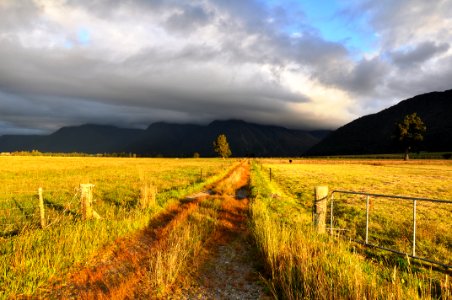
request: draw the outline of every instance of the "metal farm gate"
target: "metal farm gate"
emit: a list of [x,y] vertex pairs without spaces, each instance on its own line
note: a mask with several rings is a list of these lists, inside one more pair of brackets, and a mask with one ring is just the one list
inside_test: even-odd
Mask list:
[[[417,218],[417,206],[418,202],[426,202],[438,204],[449,204],[452,211],[452,200],[440,200],[425,198],[421,198],[393,195],[375,194],[360,192],[337,190],[333,190],[330,196],[330,225],[329,229],[331,236],[335,230],[348,230],[346,229],[334,228],[334,223],[335,195],[341,194],[344,195],[355,195],[364,196],[366,201],[365,228],[365,240],[357,239],[350,239],[361,244],[388,251],[398,254],[406,256],[442,266],[451,270],[452,266],[449,262],[440,262],[427,257],[421,257],[416,255],[416,234],[417,226],[416,222]],[[412,230],[411,253],[402,252],[391,248],[378,245],[369,242],[370,197],[377,198],[385,198],[394,201],[398,201],[412,202]],[[452,223],[452,219],[450,219],[445,221],[450,223]]]

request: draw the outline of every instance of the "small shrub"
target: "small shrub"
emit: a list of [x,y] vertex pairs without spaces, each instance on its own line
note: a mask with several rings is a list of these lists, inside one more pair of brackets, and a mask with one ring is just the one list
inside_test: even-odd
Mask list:
[[445,153],[441,156],[445,159],[451,159],[452,155],[452,153]]

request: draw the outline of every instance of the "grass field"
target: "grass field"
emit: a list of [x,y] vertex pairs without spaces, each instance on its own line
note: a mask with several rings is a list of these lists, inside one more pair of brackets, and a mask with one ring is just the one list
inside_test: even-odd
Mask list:
[[[0,157],[0,259],[0,298],[35,296],[39,293],[57,295],[49,284],[69,274],[88,279],[103,270],[86,264],[102,258],[104,251],[122,246],[129,250],[127,237],[140,237],[140,229],[162,231],[162,237],[150,252],[146,245],[140,248],[145,267],[137,261],[150,295],[169,295],[168,287],[196,260],[202,245],[211,236],[223,208],[219,197],[193,203],[181,201],[185,195],[200,191],[207,186],[219,194],[234,195],[237,187],[235,182],[248,173],[248,164],[224,159],[173,159],[25,157]],[[448,299],[452,297],[450,272],[420,264],[410,259],[382,251],[363,247],[348,240],[317,234],[312,227],[312,208],[315,185],[327,185],[331,190],[344,190],[452,200],[452,161],[418,161],[338,159],[306,160],[260,159],[252,163],[250,183],[252,198],[250,209],[250,225],[252,234],[266,269],[262,276],[275,298],[290,299]],[[412,224],[412,203],[371,198],[370,242],[405,252],[411,252]],[[418,204],[417,254],[450,264],[452,257],[452,205]],[[335,201],[334,227],[344,229],[342,237],[364,239],[365,203],[364,197],[336,196]],[[94,208],[102,218],[98,220],[81,221],[79,185],[83,182],[94,184]],[[36,193],[39,186],[43,188],[47,225],[43,230],[39,226],[39,213]],[[128,296],[130,286],[140,284],[131,270],[128,279],[114,287],[116,295]],[[148,207],[142,208],[140,203],[145,187],[158,192]],[[132,254],[124,250],[117,258],[125,264]],[[169,224],[155,221],[166,214]],[[111,284],[119,280],[112,273]],[[229,173],[228,180],[217,181]],[[96,291],[86,291],[86,295],[95,295]],[[239,167],[243,174],[234,172]]]
[[79,184],[84,183],[90,183],[95,185],[94,192],[95,208],[100,215],[112,218],[127,216],[138,203],[142,187],[147,185],[154,186],[157,190],[159,195],[157,201],[161,203],[166,202],[168,197],[177,196],[180,192],[193,187],[214,174],[222,167],[226,167],[228,163],[218,160],[138,159],[116,158],[76,158],[54,157],[0,157],[0,180],[2,184],[0,188],[0,220],[15,220],[9,223],[13,226],[0,227],[0,234],[6,235],[10,232],[15,232],[25,227],[39,223],[36,196],[38,187],[43,187],[45,204],[50,208],[48,212],[49,223],[63,221],[63,216],[70,217],[77,217],[77,211],[80,207],[80,197]]
[[[233,160],[211,159],[155,159],[109,158],[29,157],[0,157],[0,240],[0,297],[7,297],[13,295],[30,295],[55,276],[60,276],[75,266],[82,263],[104,246],[123,236],[146,226],[151,218],[167,206],[176,203],[184,195],[201,190],[204,185],[211,183],[225,174],[233,164]],[[80,196],[78,188],[81,183],[94,183],[94,208],[103,219],[97,221],[81,222],[80,207]],[[151,186],[157,189],[156,203],[145,209],[141,209],[138,204],[143,186]],[[39,230],[38,204],[36,195],[38,187],[43,187],[48,227]]]
[[[396,161],[343,161],[297,161],[291,164],[287,162],[282,163],[277,161],[273,163],[263,165],[267,170],[272,169],[272,177],[284,190],[288,194],[296,198],[306,209],[310,209],[313,199],[313,188],[317,185],[328,185],[331,190],[341,190],[361,192],[452,200],[452,161],[419,161],[407,163]],[[369,237],[369,241],[384,247],[390,247],[402,252],[411,252],[412,230],[412,202],[382,198],[371,198]],[[427,202],[417,202],[417,244],[416,251],[419,256],[425,256],[452,265],[452,209],[452,204],[438,204]],[[334,227],[350,230],[345,232],[351,237],[364,240],[365,232],[365,220],[366,206],[365,197],[344,195],[338,194],[335,200],[335,218]]]
[[[284,298],[296,299],[305,297],[312,298],[343,298],[350,294],[354,298],[383,298],[387,297],[399,299],[450,297],[451,281],[442,273],[436,273],[420,267],[408,259],[385,252],[361,248],[356,244],[341,240],[318,236],[312,232],[311,216],[315,185],[327,185],[332,190],[344,190],[445,199],[451,199],[452,165],[451,161],[414,161],[410,162],[373,160],[295,160],[291,163],[287,160],[261,160],[254,167],[252,181],[253,192],[256,198],[252,208],[255,237],[268,266],[275,295]],[[400,201],[381,200],[372,198],[370,228],[370,242],[410,253],[412,230],[412,203],[405,204]],[[451,265],[452,251],[452,205],[422,204],[418,206],[417,253]],[[365,224],[365,198],[338,197],[335,201],[335,213],[334,226],[348,229],[347,236],[363,239]],[[270,168],[273,179],[270,183]]]

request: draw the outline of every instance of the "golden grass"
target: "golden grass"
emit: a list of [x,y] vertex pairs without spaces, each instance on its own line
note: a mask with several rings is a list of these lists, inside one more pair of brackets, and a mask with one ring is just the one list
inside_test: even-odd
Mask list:
[[189,263],[194,260],[199,254],[203,244],[215,228],[217,220],[217,210],[212,207],[207,208],[205,207],[192,212],[187,220],[179,225],[171,231],[167,242],[156,250],[153,256],[149,261],[149,266],[146,279],[145,284],[149,289],[149,296],[159,297],[158,296],[168,295],[171,287],[182,272],[186,271]]
[[[185,212],[186,218],[182,221],[178,222],[170,232],[167,242],[165,242],[154,252],[155,254],[149,261],[148,275],[145,284],[150,289],[148,296],[159,298],[170,298],[171,289],[175,284],[177,279],[183,278],[181,272],[189,272],[194,270],[186,270],[191,266],[195,265],[204,259],[197,256],[199,256],[208,238],[212,238],[212,235],[215,229],[217,236],[224,227],[231,229],[238,225],[236,224],[231,224],[232,218],[237,222],[236,210],[245,210],[244,206],[247,202],[241,203],[234,198],[236,191],[244,186],[248,184],[249,172],[248,162],[242,162],[230,171],[228,175],[221,180],[216,182],[210,187],[214,189],[215,194],[200,202],[198,207],[194,211],[190,211]],[[140,291],[140,297],[144,296]]]
[[[37,228],[37,219],[24,218],[14,226],[16,236],[8,237],[8,228],[2,227],[4,237],[0,237],[0,298],[16,295],[31,295],[47,282],[70,271],[73,266],[87,260],[101,248],[120,237],[145,227],[151,218],[170,204],[174,204],[184,195],[201,190],[204,185],[212,183],[227,172],[234,161],[215,159],[144,159],[122,158],[80,158],[58,157],[0,157],[0,180],[4,183],[0,187],[0,202],[6,206],[38,203],[33,194],[39,186],[43,187],[49,226],[42,230]],[[103,218],[98,221],[80,222],[80,205],[77,192],[77,188],[80,183],[95,183],[94,208]],[[140,197],[143,197],[143,185],[157,187],[158,193],[153,204],[146,209],[140,209]],[[199,177],[202,169],[204,178]],[[0,210],[0,214],[6,210]]]
[[292,164],[281,160],[262,160],[265,169],[272,168],[273,178],[289,189],[293,195],[297,194],[304,200],[311,200],[313,196],[313,186],[327,184],[331,189],[360,191],[364,192],[403,195],[407,195],[415,197],[425,197],[441,199],[452,199],[452,190],[449,184],[452,180],[452,161],[445,160],[429,161],[425,160],[404,162],[402,161],[380,160],[294,160]]
[[[361,165],[355,161],[351,164],[335,161],[329,164],[324,161],[305,164],[281,164],[266,160],[263,169],[258,165],[254,165],[251,184],[254,198],[251,209],[252,215],[252,228],[256,243],[266,263],[269,278],[268,283],[275,297],[286,299],[433,299],[439,298],[446,299],[451,297],[452,286],[447,275],[421,270],[410,260],[402,258],[398,261],[402,264],[395,264],[381,258],[373,259],[366,259],[363,252],[353,243],[316,234],[312,229],[310,217],[314,186],[325,183],[331,187],[331,182],[339,183],[341,189],[353,188],[356,183],[371,181],[378,187],[377,182],[381,180],[382,173],[378,173],[367,164]],[[448,166],[439,164],[439,176],[448,176]],[[410,170],[420,174],[431,166],[423,164],[424,170]],[[268,170],[272,167],[273,181],[269,183]],[[395,174],[391,172],[392,176],[399,176],[401,182],[403,177],[402,172]],[[362,176],[363,169],[369,176]]]
[[[311,209],[314,196],[313,191],[316,185],[328,185],[330,190],[343,190],[372,193],[452,200],[452,189],[449,183],[452,182],[452,161],[411,161],[407,163],[402,161],[354,160],[330,160],[303,160],[295,161],[291,164],[287,162],[266,160],[263,169],[263,173],[268,173],[271,167],[274,183],[280,186],[283,191],[291,197],[296,199],[307,212]],[[370,197],[370,206],[369,241],[380,246],[389,247],[398,251],[411,253],[413,225],[412,217],[413,201],[394,200]],[[452,204],[447,204],[424,202],[417,202],[417,216],[416,251],[419,256],[424,256],[451,265],[452,259]],[[355,196],[336,194],[334,202],[334,228],[347,229],[343,232],[347,237],[364,240],[365,232],[366,200],[364,196]]]

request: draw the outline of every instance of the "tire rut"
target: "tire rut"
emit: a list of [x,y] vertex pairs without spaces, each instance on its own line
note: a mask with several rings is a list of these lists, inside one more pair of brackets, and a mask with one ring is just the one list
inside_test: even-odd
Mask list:
[[152,255],[153,250],[161,247],[167,240],[169,234],[173,228],[186,219],[198,206],[201,201],[205,200],[205,197],[190,199],[186,202],[178,206],[173,206],[153,219],[147,227],[132,237],[119,239],[114,245],[102,251],[93,259],[93,265],[70,274],[63,280],[55,282],[50,293],[42,293],[41,296],[52,298],[93,299],[120,299],[127,298],[130,291],[134,289],[139,282],[141,276],[145,276],[149,259]]
[[[84,299],[141,299],[160,298],[183,299],[268,299],[256,269],[258,257],[253,248],[247,226],[248,202],[249,164],[242,162],[239,166],[233,169],[226,177],[209,187],[207,191],[189,196],[178,205],[170,207],[153,219],[146,228],[131,236],[120,239],[114,245],[102,250],[92,261],[90,266],[84,267],[53,283],[49,290],[44,290],[38,295],[45,298]],[[153,255],[153,250],[165,248],[170,233],[174,228],[183,222],[205,201],[219,200],[221,201],[216,228],[202,247],[200,256],[193,259],[187,269],[180,274],[181,280],[163,293],[157,293],[145,285],[150,259]]]
[[271,299],[265,289],[258,272],[260,259],[259,255],[254,248],[247,224],[248,217],[249,191],[248,187],[249,181],[249,169],[242,170],[240,178],[236,184],[233,195],[224,194],[219,196],[223,198],[218,221],[219,225],[212,238],[205,246],[204,251],[205,255],[202,265],[194,271],[192,271],[188,280],[179,280],[187,283],[176,287],[171,298],[180,299]]

